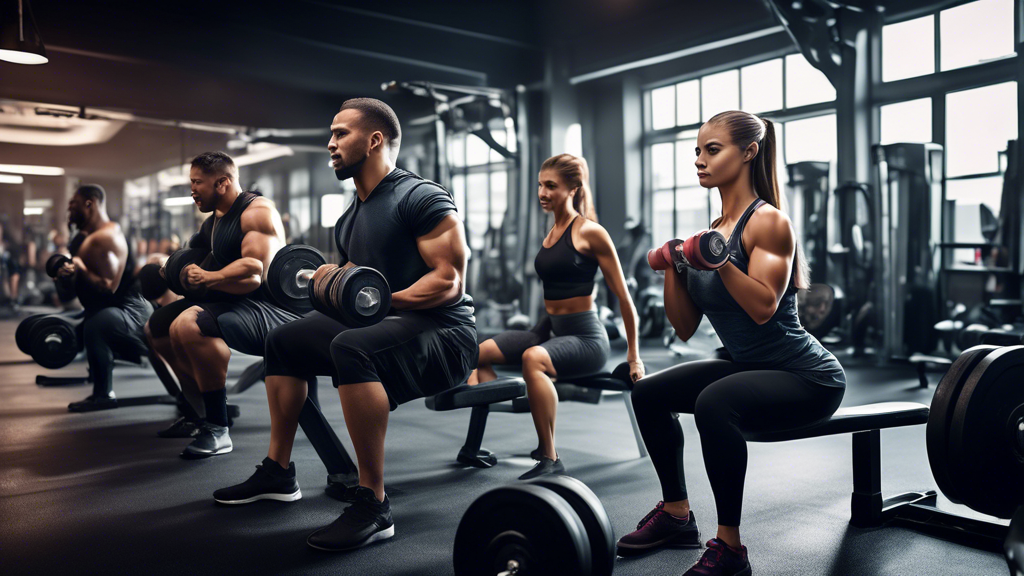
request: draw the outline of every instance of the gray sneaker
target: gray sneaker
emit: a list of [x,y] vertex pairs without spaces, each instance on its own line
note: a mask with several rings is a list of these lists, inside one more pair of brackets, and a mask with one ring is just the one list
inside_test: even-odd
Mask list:
[[556,460],[552,460],[543,455],[539,462],[530,470],[518,477],[519,480],[529,480],[540,476],[554,474],[565,474],[565,468],[560,458]]
[[200,424],[199,432],[194,438],[193,442],[186,447],[181,454],[181,458],[190,459],[204,458],[231,452],[233,447],[228,431],[228,427],[220,426],[207,422]]

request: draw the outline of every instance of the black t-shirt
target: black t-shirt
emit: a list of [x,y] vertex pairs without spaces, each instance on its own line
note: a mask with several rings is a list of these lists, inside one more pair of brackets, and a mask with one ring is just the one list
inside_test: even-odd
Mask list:
[[[417,248],[416,239],[429,233],[449,214],[457,214],[457,209],[451,194],[443,187],[407,171],[396,168],[381,181],[363,202],[357,195],[335,225],[335,238],[342,264],[351,261],[358,265],[374,268],[384,275],[393,293],[407,289],[431,270],[423,260]],[[446,325],[462,325],[475,323],[470,297],[466,296],[454,304],[424,310]]]

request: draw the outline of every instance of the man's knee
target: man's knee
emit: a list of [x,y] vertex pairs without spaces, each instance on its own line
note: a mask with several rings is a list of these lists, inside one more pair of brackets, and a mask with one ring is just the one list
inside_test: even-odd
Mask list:
[[197,342],[196,341],[203,336],[197,321],[198,308],[190,308],[177,317],[171,324],[169,331],[170,338],[176,343],[180,344]]

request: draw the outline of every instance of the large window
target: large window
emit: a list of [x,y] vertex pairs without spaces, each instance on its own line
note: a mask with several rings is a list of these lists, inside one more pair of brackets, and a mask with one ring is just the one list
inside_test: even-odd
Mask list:
[[808,160],[833,162],[836,155],[836,130],[835,115],[830,104],[835,98],[835,90],[823,74],[811,66],[801,54],[793,54],[652,89],[647,94],[647,129],[645,133],[648,201],[654,243],[659,244],[670,238],[683,238],[708,227],[711,221],[721,214],[720,192],[701,187],[696,176],[695,158],[696,138],[702,122],[723,111],[739,109],[769,118],[775,122],[778,178],[781,186],[786,182],[786,163]]
[[[485,236],[488,230],[502,227],[507,206],[509,179],[513,173],[512,164],[475,134],[458,133],[448,135],[448,162],[452,174],[451,187],[460,215],[466,223],[470,247],[475,250],[485,249]],[[516,138],[510,121],[503,129],[492,129],[490,133],[493,139],[511,152],[516,152]]]

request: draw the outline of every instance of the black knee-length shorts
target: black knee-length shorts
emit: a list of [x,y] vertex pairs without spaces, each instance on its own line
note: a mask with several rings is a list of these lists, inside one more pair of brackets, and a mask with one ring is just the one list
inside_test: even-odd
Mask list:
[[197,322],[205,336],[222,338],[229,348],[249,355],[260,356],[264,354],[266,338],[272,329],[283,324],[299,319],[299,315],[284,309],[262,298],[239,296],[237,300],[212,302],[194,302],[187,299],[182,299],[161,307],[152,314],[149,320],[150,334],[155,338],[168,337],[170,327],[174,320],[187,309],[193,306],[199,306],[209,315],[204,318],[202,314]]
[[439,393],[466,381],[478,360],[475,325],[448,325],[440,322],[428,313],[413,311],[400,311],[388,316],[380,323],[366,327],[351,328],[315,310],[300,319],[275,328],[267,337],[266,350],[267,376],[289,376],[311,381],[317,376],[331,376],[335,386],[367,382],[381,382],[387,392],[392,410],[402,403]]

